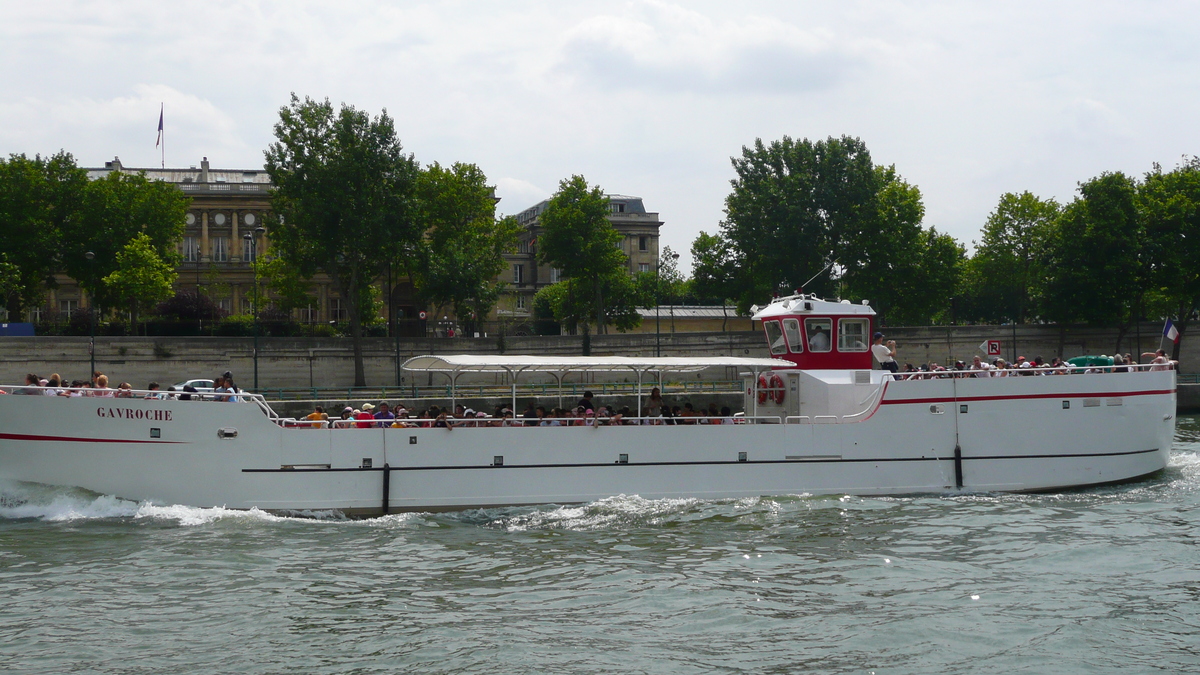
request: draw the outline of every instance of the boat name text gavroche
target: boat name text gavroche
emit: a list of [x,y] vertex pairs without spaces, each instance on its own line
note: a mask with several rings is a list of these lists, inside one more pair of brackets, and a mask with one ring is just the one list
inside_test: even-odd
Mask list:
[[105,418],[119,418],[145,420],[160,421],[172,421],[172,411],[168,410],[143,410],[127,408],[115,408],[99,407],[97,410],[98,417]]

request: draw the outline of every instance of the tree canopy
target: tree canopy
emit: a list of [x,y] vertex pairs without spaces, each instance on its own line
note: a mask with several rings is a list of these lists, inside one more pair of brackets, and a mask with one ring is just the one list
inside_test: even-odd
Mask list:
[[343,103],[336,112],[330,101],[298,100],[293,93],[290,104],[282,108],[274,130],[276,140],[265,152],[266,168],[275,186],[272,198],[275,219],[270,224],[274,254],[307,278],[322,271],[331,277],[347,307],[354,352],[356,386],[365,386],[362,346],[363,310],[371,305],[372,285],[390,262],[408,260],[422,234],[414,213],[414,190],[419,167],[411,155],[405,155],[386,109],[377,118]]
[[420,262],[409,270],[421,297],[435,307],[437,315],[448,304],[458,318],[483,317],[496,305],[501,285],[495,278],[507,266],[502,254],[514,251],[520,228],[514,217],[496,218],[494,193],[484,173],[474,164],[456,163],[447,169],[434,162],[419,173],[416,183],[417,218],[426,231],[414,259]]
[[[539,262],[558,268],[566,282],[572,306],[586,298],[591,307],[590,316],[600,333],[608,323],[608,314],[604,309],[606,287],[611,291],[616,281],[611,278],[623,270],[627,258],[617,246],[622,237],[607,219],[608,200],[599,186],[590,187],[583,176],[576,175],[561,181],[558,190],[539,217],[542,232],[537,241]],[[579,324],[587,336],[590,322],[582,320]],[[616,300],[610,292],[608,300]]]
[[[706,255],[700,260],[707,290],[736,300],[742,311],[777,294],[799,289],[827,296],[842,295],[851,299],[869,299],[884,314],[894,313],[892,320],[930,320],[944,306],[930,298],[950,298],[957,283],[960,257],[947,248],[947,239],[921,227],[924,211],[919,190],[902,179],[893,167],[875,166],[863,141],[849,137],[796,141],[786,136],[767,145],[760,139],[732,160],[735,173],[718,241],[704,233],[693,246]],[[919,289],[923,300],[913,303],[913,290]]]

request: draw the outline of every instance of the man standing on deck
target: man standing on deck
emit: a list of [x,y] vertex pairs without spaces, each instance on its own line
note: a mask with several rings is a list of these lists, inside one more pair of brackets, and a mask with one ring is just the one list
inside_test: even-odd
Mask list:
[[885,345],[883,341],[884,336],[880,331],[873,334],[873,343],[871,349],[872,354],[880,364],[882,369],[895,373],[898,371],[898,364],[895,359],[896,352],[894,341],[890,341]]

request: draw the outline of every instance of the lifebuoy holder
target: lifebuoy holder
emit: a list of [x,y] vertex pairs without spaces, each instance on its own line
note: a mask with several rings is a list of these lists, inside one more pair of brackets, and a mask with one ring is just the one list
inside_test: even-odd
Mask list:
[[772,372],[769,376],[766,374],[761,374],[758,379],[758,404],[764,404],[769,400],[777,404],[782,404],[785,398],[786,390],[783,380],[777,373]]

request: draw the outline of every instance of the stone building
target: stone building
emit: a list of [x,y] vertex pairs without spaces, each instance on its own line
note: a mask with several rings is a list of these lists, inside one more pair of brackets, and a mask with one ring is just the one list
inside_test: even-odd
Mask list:
[[[270,177],[264,169],[212,169],[206,156],[199,165],[185,169],[124,167],[118,157],[99,168],[86,169],[90,179],[99,179],[114,171],[144,172],[147,178],[173,183],[192,198],[179,251],[182,256],[176,290],[205,294],[230,315],[250,313],[254,276],[250,266],[255,252],[266,253],[269,237],[265,216],[270,212]],[[531,317],[533,295],[541,288],[559,280],[557,270],[536,263],[536,240],[541,231],[537,219],[548,203],[544,200],[516,216],[523,227],[516,252],[505,256],[510,266],[498,279],[508,284],[492,318],[518,325]],[[653,270],[658,254],[659,214],[646,211],[641,198],[623,195],[607,195],[610,200],[610,222],[624,236],[619,246],[626,255],[629,274]],[[346,320],[347,312],[330,278],[320,273],[312,281],[313,306],[299,309],[293,318],[304,324]],[[31,312],[30,321],[40,321],[46,312],[64,317],[87,303],[74,279],[61,274],[56,277],[59,287],[48,292],[46,305]],[[391,318],[412,320],[422,308],[417,301],[411,283],[397,273],[397,277],[379,279],[386,303],[391,287]],[[249,233],[258,248],[244,238]],[[432,322],[428,328],[436,330],[439,324]]]
[[[517,252],[505,256],[509,264],[508,273],[502,273],[501,280],[508,284],[497,307],[497,317],[503,320],[508,319],[519,322],[531,318],[534,296],[538,290],[560,280],[558,270],[537,262],[537,239],[541,232],[539,218],[549,202],[544,200],[515,216],[523,229],[519,237]],[[617,246],[625,253],[627,269],[630,274],[654,271],[659,252],[659,229],[663,224],[657,212],[647,212],[640,197],[609,193],[609,221],[623,237]]]

